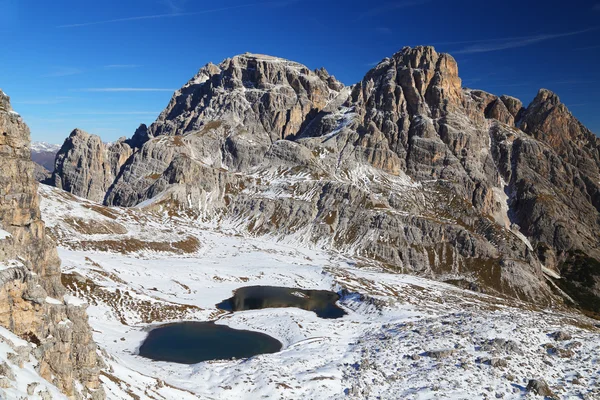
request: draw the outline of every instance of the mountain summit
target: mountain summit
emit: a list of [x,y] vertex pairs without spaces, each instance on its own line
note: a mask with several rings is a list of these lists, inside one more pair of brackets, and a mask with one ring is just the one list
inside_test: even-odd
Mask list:
[[[371,69],[359,83],[346,88],[323,69],[312,71],[301,64],[270,56],[246,54],[205,66],[173,96],[168,106],[150,127],[141,126],[130,140],[120,140],[117,148],[91,145],[89,140],[76,140],[71,134],[56,160],[54,180],[72,193],[111,205],[151,207],[194,214],[202,220],[226,224],[251,235],[270,235],[285,240],[344,251],[378,262],[386,268],[430,277],[476,290],[522,299],[545,305],[564,300],[596,313],[600,312],[600,188],[600,141],[572,116],[556,95],[543,89],[527,108],[520,100],[462,87],[456,61],[450,56],[422,46],[403,49]],[[97,185],[94,179],[99,176],[109,177]],[[89,187],[99,188],[90,195]]]

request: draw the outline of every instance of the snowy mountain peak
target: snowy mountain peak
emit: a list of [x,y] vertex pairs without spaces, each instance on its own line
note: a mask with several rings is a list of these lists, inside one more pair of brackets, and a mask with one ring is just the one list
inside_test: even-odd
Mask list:
[[31,151],[34,152],[56,152],[61,148],[61,144],[55,144],[44,142],[32,142],[31,145]]

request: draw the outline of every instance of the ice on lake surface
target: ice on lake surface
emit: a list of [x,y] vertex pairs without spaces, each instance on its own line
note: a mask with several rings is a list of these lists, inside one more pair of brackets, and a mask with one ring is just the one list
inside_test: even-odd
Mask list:
[[252,310],[270,308],[295,307],[314,312],[321,318],[331,319],[342,318],[347,313],[335,304],[341,297],[336,293],[331,291],[321,290],[306,290],[294,288],[269,286],[249,286],[240,288],[235,291],[234,296],[217,304],[217,308],[228,311],[237,311]]

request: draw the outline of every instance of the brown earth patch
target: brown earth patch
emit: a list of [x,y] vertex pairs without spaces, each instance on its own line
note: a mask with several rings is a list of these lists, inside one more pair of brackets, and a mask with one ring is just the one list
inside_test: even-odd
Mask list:
[[93,211],[98,213],[113,220],[118,218],[119,217],[119,213],[115,211],[108,207],[92,204],[87,204],[83,203],[82,206]]
[[194,253],[200,249],[200,242],[196,237],[190,236],[186,238],[175,242],[145,241],[133,238],[124,238],[116,240],[100,240],[96,241],[90,240],[84,240],[79,242],[79,247],[88,250],[93,250],[105,252],[115,252],[125,254],[134,253],[144,251],[151,251],[172,253],[179,254],[190,254]]
[[125,226],[112,221],[90,221],[79,218],[68,217],[63,219],[65,223],[79,233],[87,235],[102,234],[125,234],[128,232]]
[[116,316],[123,325],[129,325],[127,318],[128,313],[135,314],[142,323],[149,323],[160,322],[177,319],[184,319],[202,308],[191,305],[166,302],[158,299],[154,301],[138,299],[131,294],[129,290],[123,290],[117,289],[113,291],[97,284],[91,280],[78,274],[67,273],[61,275],[62,284],[70,291],[79,297],[85,299],[89,304],[94,305],[104,304],[110,307]]

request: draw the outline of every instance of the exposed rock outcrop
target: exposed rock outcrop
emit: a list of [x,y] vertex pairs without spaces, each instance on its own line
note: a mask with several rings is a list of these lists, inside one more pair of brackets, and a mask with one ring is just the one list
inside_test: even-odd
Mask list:
[[[430,276],[479,290],[490,291],[547,304],[556,299],[542,271],[569,271],[568,281],[582,288],[581,268],[574,268],[569,255],[576,250],[593,260],[600,259],[598,237],[599,205],[598,140],[572,116],[553,94],[543,90],[526,110],[518,99],[462,88],[456,62],[450,55],[437,53],[432,47],[406,48],[377,64],[356,86],[344,87],[324,70],[311,71],[300,64],[274,57],[247,54],[203,67],[171,100],[167,108],[150,127],[141,126],[127,143],[135,150],[121,168],[112,186],[105,182],[99,192],[108,188],[104,201],[108,205],[168,207],[195,211],[199,217],[228,223],[255,234],[271,234],[360,254],[397,270]],[[598,293],[598,276],[584,267],[593,277],[586,289],[595,297]]]
[[34,179],[38,182],[44,182],[51,178],[52,177],[52,173],[41,165],[34,162]]
[[558,399],[558,397],[550,388],[546,382],[542,379],[530,379],[525,391],[534,393],[535,395],[542,396],[547,399]]
[[303,124],[310,122],[311,117],[326,106],[329,100],[337,95],[343,86],[324,70],[312,71],[302,64],[270,56],[245,53],[224,61],[217,66],[211,63],[202,68],[188,83],[175,93],[170,103],[148,130],[148,135],[154,137],[165,135],[181,135],[187,132],[198,131],[209,121],[224,120],[247,128],[246,134],[257,140],[266,140],[270,142],[291,137],[299,131]]
[[123,138],[113,144],[104,144],[99,136],[89,134],[76,128],[66,140],[56,156],[54,172],[52,178],[54,185],[76,195],[100,202],[104,201],[104,196],[118,174],[121,167],[132,154],[131,148]]
[[600,314],[600,139],[581,124],[560,101],[557,95],[543,88],[523,113],[520,127],[526,134],[512,144],[513,173],[509,179],[512,196],[513,219],[530,239],[539,257],[548,267],[559,271],[563,278],[556,283],[579,303],[587,303],[587,308]]
[[103,398],[99,377],[99,362],[84,307],[63,298],[65,290],[61,283],[60,262],[54,245],[45,235],[44,224],[40,218],[39,201],[30,153],[29,130],[20,117],[12,111],[7,96],[0,91],[0,229],[3,233],[0,237],[0,325],[36,345],[35,356],[39,362],[38,373],[72,398],[81,397]]

